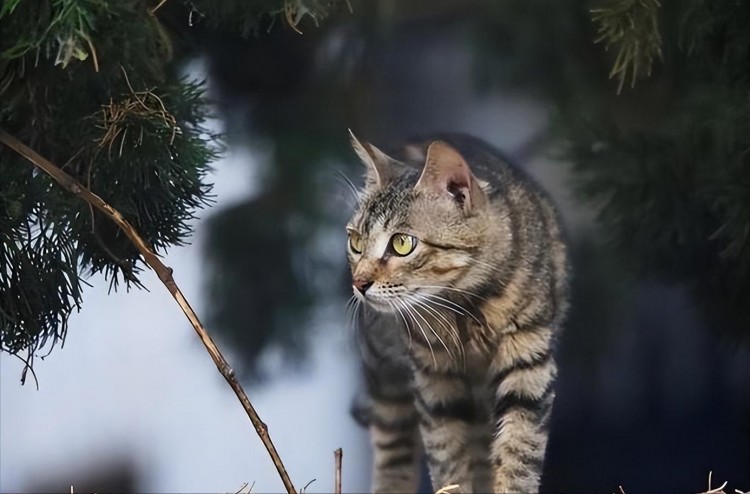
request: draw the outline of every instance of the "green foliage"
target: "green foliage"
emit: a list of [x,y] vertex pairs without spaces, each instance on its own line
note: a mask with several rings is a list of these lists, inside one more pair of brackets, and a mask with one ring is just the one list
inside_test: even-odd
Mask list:
[[31,53],[36,61],[41,58],[50,59],[55,52],[55,64],[62,64],[64,69],[72,59],[85,60],[93,50],[91,35],[95,28],[96,18],[107,13],[108,7],[105,1],[98,0],[56,0],[36,6],[30,6],[28,0],[19,8],[20,0],[7,2],[0,11],[0,20],[11,22],[17,26],[22,24],[29,28],[18,34],[17,38],[12,38],[15,42],[1,52],[0,57],[4,60],[13,60]]
[[246,37],[252,35],[261,35],[263,30],[270,31],[282,15],[294,29],[299,31],[299,26],[309,19],[317,28],[326,17],[338,9],[343,0],[255,0],[251,2],[235,1],[193,0],[184,0],[185,5],[190,9],[190,17],[195,22],[205,21],[212,28],[220,28],[226,33]]
[[661,58],[661,40],[657,20],[657,14],[660,4],[658,0],[611,0],[606,7],[591,9],[592,19],[598,26],[598,36],[595,43],[604,42],[606,48],[615,47],[617,51],[617,55],[610,73],[610,77],[618,77],[618,93],[622,90],[629,72],[631,76],[631,88],[635,86],[636,79],[640,74],[641,70],[645,70],[647,76],[650,76],[654,58]]
[[252,34],[258,34],[261,29],[272,25],[276,20],[276,16],[284,10],[285,0],[257,0],[250,2],[236,2],[205,0],[186,0],[185,4],[190,10],[190,18],[192,23],[199,23],[203,21],[211,28],[221,27],[228,32],[243,36],[248,36]]
[[750,126],[750,100],[747,93],[736,95],[728,88],[720,100],[711,98],[688,110],[692,116],[703,116],[699,119],[685,118],[667,136],[654,133],[620,135],[616,138],[591,129],[587,136],[597,141],[587,143],[581,133],[571,154],[576,160],[580,189],[583,196],[603,205],[599,214],[601,222],[606,225],[614,244],[627,248],[641,273],[659,273],[671,280],[687,280],[698,287],[707,301],[728,317],[745,324],[749,321],[746,296],[750,291],[750,245],[748,241],[750,220],[750,177],[747,172],[750,161],[750,134],[737,132]]
[[746,26],[750,19],[750,3],[696,1],[670,5],[670,14],[679,21],[666,24],[665,35],[672,45],[669,71],[659,74],[652,84],[635,93],[628,103],[638,102],[638,110],[648,114],[648,104],[661,96],[667,100],[658,106],[660,113],[652,122],[626,123],[622,113],[611,115],[593,112],[583,119],[568,116],[569,157],[576,167],[578,189],[582,196],[601,206],[599,217],[614,244],[624,251],[640,273],[689,283],[694,287],[706,307],[738,327],[747,327],[750,321],[747,296],[750,292],[750,192],[750,180],[747,172],[750,162],[750,40]]
[[[209,203],[208,166],[218,156],[217,138],[202,127],[206,115],[202,83],[179,78],[174,55],[186,56],[216,28],[235,35],[266,35],[281,16],[296,29],[317,23],[331,13],[341,0],[282,0],[236,1],[180,0],[165,2],[137,0],[7,0],[0,8],[0,99],[0,126],[66,171],[121,212],[157,252],[186,242],[195,210]],[[112,286],[137,284],[142,262],[135,248],[111,221],[57,185],[8,148],[0,148],[0,349],[16,354],[27,352],[29,362],[40,347],[64,340],[70,311],[81,306],[81,276],[102,272]]]
[[[544,17],[534,13],[527,3],[513,0],[496,4],[484,21],[483,56],[521,62],[503,64],[502,84],[520,84],[553,102],[556,113],[553,124],[554,135],[567,144],[562,157],[573,164],[573,183],[579,197],[596,211],[603,233],[632,272],[641,276],[689,284],[703,308],[745,334],[750,324],[750,185],[748,172],[750,154],[750,2],[691,0],[678,1],[626,0],[603,1],[594,11],[582,0],[555,3]],[[655,57],[664,60],[648,74]],[[615,51],[614,63],[602,44]],[[606,79],[607,72],[617,78],[616,86]],[[621,91],[629,79],[630,90]]]
[[[21,1],[4,4],[0,15],[3,50],[0,54],[0,126],[63,169],[119,210],[158,252],[186,241],[195,209],[207,204],[210,187],[205,181],[209,164],[217,155],[214,137],[201,126],[207,115],[203,100],[203,84],[180,79],[171,63],[171,43],[159,21],[141,1],[53,0],[43,2]],[[134,247],[112,222],[57,185],[4,145],[0,150],[0,349],[16,354],[26,350],[31,361],[35,351],[50,341],[53,345],[64,338],[70,312],[81,305],[80,275],[102,272],[115,288],[121,281],[138,284],[137,276],[142,262]]]

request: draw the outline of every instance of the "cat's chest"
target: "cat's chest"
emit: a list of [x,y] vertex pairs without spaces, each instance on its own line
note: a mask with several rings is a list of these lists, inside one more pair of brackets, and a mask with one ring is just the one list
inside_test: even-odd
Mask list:
[[482,382],[487,378],[491,359],[486,350],[483,346],[470,341],[466,345],[466,360],[464,369],[470,381],[475,383]]
[[475,339],[462,342],[460,349],[456,348],[450,352],[437,350],[433,347],[418,345],[411,346],[408,353],[415,369],[423,368],[428,369],[428,373],[444,373],[452,375],[464,375],[471,383],[480,383],[485,381],[488,375],[491,361],[491,354],[485,345]]

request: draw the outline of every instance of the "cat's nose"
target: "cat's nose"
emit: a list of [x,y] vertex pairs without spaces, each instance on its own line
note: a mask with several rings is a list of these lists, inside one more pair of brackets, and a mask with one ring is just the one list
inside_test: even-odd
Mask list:
[[363,296],[367,290],[373,285],[373,281],[367,279],[361,278],[357,278],[353,280],[353,285]]

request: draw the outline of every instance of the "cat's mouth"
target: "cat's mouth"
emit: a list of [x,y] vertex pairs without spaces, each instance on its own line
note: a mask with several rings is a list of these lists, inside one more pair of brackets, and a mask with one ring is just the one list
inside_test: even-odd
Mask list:
[[375,309],[382,312],[394,312],[394,309],[386,301],[381,299],[376,295],[368,293],[369,294],[362,294],[355,290],[354,293],[357,298],[362,302]]
[[377,289],[371,289],[363,293],[355,287],[354,290],[354,294],[360,301],[365,303],[372,308],[380,312],[391,313],[396,313],[396,305],[389,297],[379,293]]

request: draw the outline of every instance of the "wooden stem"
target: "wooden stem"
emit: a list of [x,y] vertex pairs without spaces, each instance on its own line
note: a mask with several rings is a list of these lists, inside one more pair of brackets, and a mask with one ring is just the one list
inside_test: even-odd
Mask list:
[[334,490],[335,494],[341,494],[342,490],[342,461],[343,453],[342,448],[337,448],[334,453],[335,463],[335,475]]
[[295,489],[268,432],[268,428],[258,415],[232,369],[206,330],[176,283],[172,275],[172,269],[163,264],[159,258],[127,220],[115,209],[72,177],[14,137],[0,129],[0,142],[12,149],[49,175],[63,187],[87,202],[109,217],[128,237],[137,248],[148,265],[152,268],[174,298],[192,325],[219,371],[232,389],[242,405],[271,458],[279,474],[288,494],[297,494]]

